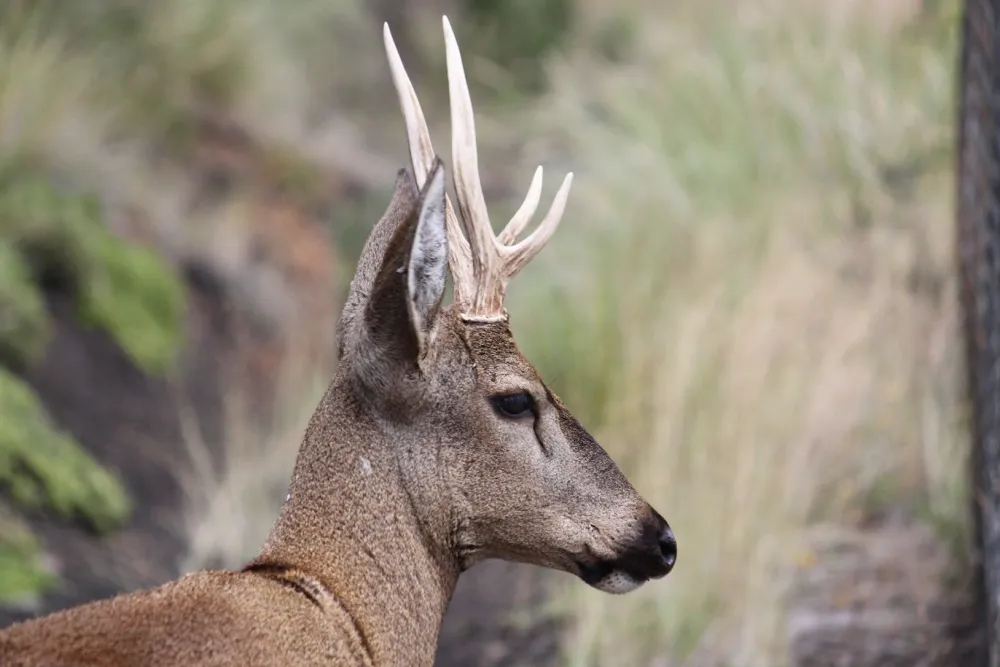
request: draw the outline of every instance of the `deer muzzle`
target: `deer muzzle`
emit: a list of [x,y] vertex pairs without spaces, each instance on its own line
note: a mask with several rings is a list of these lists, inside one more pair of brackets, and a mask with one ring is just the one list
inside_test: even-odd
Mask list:
[[649,580],[662,578],[674,568],[677,556],[677,543],[673,532],[666,520],[654,510],[650,509],[637,536],[627,543],[616,557],[609,559],[592,559],[578,563],[580,579],[593,587],[606,592],[618,594],[630,592]]

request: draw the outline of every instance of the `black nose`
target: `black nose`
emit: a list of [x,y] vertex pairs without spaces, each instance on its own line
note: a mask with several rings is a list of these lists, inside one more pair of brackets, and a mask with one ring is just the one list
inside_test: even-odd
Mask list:
[[677,546],[675,537],[670,527],[664,523],[659,536],[659,547],[663,561],[668,572],[673,569],[677,555]]

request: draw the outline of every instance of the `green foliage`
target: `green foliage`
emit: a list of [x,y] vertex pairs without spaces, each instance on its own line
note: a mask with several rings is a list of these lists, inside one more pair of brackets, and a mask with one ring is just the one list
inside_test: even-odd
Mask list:
[[0,463],[0,483],[17,505],[28,509],[50,510],[65,518],[80,518],[95,530],[102,532],[113,529],[128,519],[130,504],[126,492],[116,477],[98,464],[75,442],[52,423],[40,401],[23,381],[8,371],[0,369]]
[[29,364],[42,354],[50,336],[48,317],[40,290],[33,279],[28,264],[12,243],[0,237],[0,360],[16,366]]
[[170,267],[152,251],[128,243],[112,235],[101,222],[99,204],[94,197],[59,191],[48,179],[23,170],[0,170],[0,241],[24,253],[22,260],[12,264],[10,283],[14,283],[21,267],[20,310],[35,314],[35,319],[19,326],[18,330],[33,323],[36,331],[42,316],[28,295],[39,296],[23,283],[24,268],[29,265],[36,277],[53,278],[70,283],[76,290],[81,317],[85,321],[106,330],[139,367],[154,373],[162,373],[168,370],[181,342],[184,297],[182,285]]
[[56,577],[42,566],[39,561],[40,550],[38,542],[27,526],[19,519],[0,505],[0,601],[10,601],[32,596],[51,587],[56,581]]
[[[52,423],[38,397],[14,374],[38,360],[50,339],[51,324],[42,285],[56,285],[74,295],[81,320],[108,332],[133,361],[149,373],[168,371],[182,338],[183,286],[170,267],[152,252],[117,239],[104,227],[99,200],[53,180],[46,157],[63,153],[53,132],[70,119],[97,115],[88,131],[101,135],[105,119],[120,119],[141,104],[121,91],[123,72],[111,72],[107,49],[114,45],[100,40],[95,31],[112,26],[101,17],[124,2],[67,3],[42,1],[6,3],[0,9],[0,171],[0,493],[11,505],[0,505],[0,601],[21,600],[49,588],[57,580],[39,561],[39,545],[26,524],[14,512],[25,510],[43,512],[79,522],[98,532],[110,531],[128,519],[131,503],[118,478],[91,458],[81,446]],[[102,104],[102,96],[122,102]],[[165,124],[156,118],[151,124],[162,129]],[[136,69],[138,59],[127,61]]]
[[81,239],[86,248],[87,269],[80,279],[80,313],[85,320],[108,331],[137,364],[148,371],[159,373],[167,372],[182,341],[183,292],[181,284],[161,258],[151,250],[126,244],[106,232],[93,230]]
[[563,46],[569,37],[574,17],[574,0],[548,0],[542,3],[535,0],[464,0],[463,4],[468,21],[477,33],[477,52],[514,74],[518,80],[517,88],[522,89],[526,86],[536,91],[545,84],[543,63],[546,57]]
[[[48,511],[69,519],[79,519],[98,532],[109,531],[126,520],[130,512],[129,498],[117,478],[94,461],[80,445],[53,425],[33,391],[8,369],[28,366],[42,354],[49,337],[50,323],[39,282],[52,281],[70,286],[76,295],[81,319],[107,331],[138,366],[150,372],[166,372],[180,343],[184,296],[179,280],[162,260],[146,249],[135,247],[111,235],[101,222],[97,199],[61,190],[25,164],[0,166],[0,359],[8,368],[0,367],[0,487],[18,509]],[[40,590],[51,584],[53,577],[37,565],[37,546],[26,528],[20,536],[5,527],[0,544],[0,599],[9,599]]]

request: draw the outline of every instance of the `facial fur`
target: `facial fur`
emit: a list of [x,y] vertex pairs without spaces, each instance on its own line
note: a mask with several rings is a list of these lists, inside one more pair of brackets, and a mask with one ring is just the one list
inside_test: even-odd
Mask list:
[[[450,516],[453,552],[462,570],[485,558],[501,558],[558,569],[578,575],[595,588],[613,593],[625,593],[650,579],[664,576],[672,566],[677,551],[667,523],[641,498],[608,455],[545,384],[538,373],[518,349],[506,322],[468,323],[449,309],[441,310],[435,326],[434,345],[408,391],[434,398],[413,419],[428,422],[430,432],[437,432],[435,457],[442,475],[434,481],[441,486],[434,494],[423,492],[421,497],[440,497]],[[530,409],[514,417],[502,411],[505,399],[523,394],[530,398]],[[409,482],[426,486],[426,475]],[[514,408],[523,407],[524,398],[514,398]]]

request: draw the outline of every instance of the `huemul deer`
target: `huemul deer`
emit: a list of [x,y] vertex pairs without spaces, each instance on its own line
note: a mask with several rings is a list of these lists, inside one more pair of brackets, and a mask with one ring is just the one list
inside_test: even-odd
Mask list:
[[[336,374],[307,427],[281,514],[258,556],[240,571],[195,572],[159,587],[88,604],[15,625],[0,632],[0,662],[7,667],[53,665],[347,665],[412,666],[433,664],[440,624],[460,573],[486,558],[499,558],[568,571],[602,592],[626,593],[671,571],[676,559],[676,541],[666,521],[637,493],[609,457],[553,393],[517,349],[503,304],[507,283],[550,239],[562,217],[571,181],[568,174],[545,218],[531,235],[517,242],[539,203],[542,170],[538,168],[524,203],[499,235],[493,235],[479,179],[473,113],[458,46],[446,17],[444,23],[452,122],[453,164],[457,209],[448,200],[445,168],[434,152],[419,103],[386,26],[384,40],[407,131],[412,171],[400,170],[390,204],[364,246],[339,324],[339,362]],[[453,303],[442,305],[449,267],[453,280]]]

